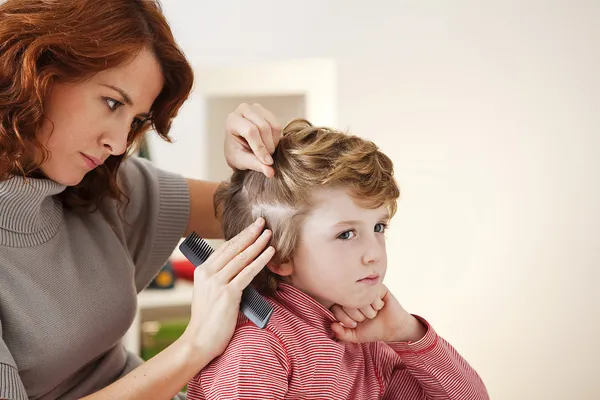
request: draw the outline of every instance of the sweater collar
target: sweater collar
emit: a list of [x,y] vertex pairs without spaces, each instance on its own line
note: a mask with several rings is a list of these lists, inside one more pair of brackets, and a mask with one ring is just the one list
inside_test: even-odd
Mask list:
[[49,179],[25,178],[21,176],[14,176],[0,183],[0,245],[12,247],[28,247],[38,245],[47,241],[56,234],[60,226],[63,215],[62,203],[57,195],[65,190],[66,186]]

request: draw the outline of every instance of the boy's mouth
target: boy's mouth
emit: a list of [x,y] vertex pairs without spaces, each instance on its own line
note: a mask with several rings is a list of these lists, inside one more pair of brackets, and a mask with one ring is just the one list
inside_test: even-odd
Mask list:
[[378,274],[371,274],[366,277],[359,280],[356,282],[368,284],[369,285],[373,285],[379,283],[380,279],[380,275]]

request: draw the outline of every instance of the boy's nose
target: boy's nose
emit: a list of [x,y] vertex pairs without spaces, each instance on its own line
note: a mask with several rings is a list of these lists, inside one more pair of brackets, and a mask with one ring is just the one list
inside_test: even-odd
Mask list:
[[374,264],[378,263],[381,259],[382,251],[380,243],[376,243],[372,242],[367,245],[363,253],[363,257],[362,258],[363,264],[368,265]]

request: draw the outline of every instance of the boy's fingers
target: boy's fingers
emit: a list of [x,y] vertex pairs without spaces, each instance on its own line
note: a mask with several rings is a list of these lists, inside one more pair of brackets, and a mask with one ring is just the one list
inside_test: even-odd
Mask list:
[[370,319],[374,319],[377,315],[377,311],[370,305],[369,306],[362,308],[359,310],[366,318]]
[[367,318],[361,311],[357,309],[353,309],[343,308],[347,315],[351,318],[358,323],[365,321]]
[[358,343],[358,337],[355,329],[348,328],[343,326],[339,323],[332,323],[332,329],[335,335],[338,339],[342,341],[354,343]]
[[385,303],[384,302],[381,298],[377,298],[371,305],[371,306],[375,311],[379,311],[380,310],[384,307]]
[[331,310],[338,321],[342,323],[344,326],[353,328],[357,326],[357,323],[344,311],[342,307],[338,305],[334,305],[331,309]]

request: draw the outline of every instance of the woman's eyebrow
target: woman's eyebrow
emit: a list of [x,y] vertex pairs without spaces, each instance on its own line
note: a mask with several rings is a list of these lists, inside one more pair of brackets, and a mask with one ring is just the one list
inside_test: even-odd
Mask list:
[[[130,96],[122,89],[118,87],[112,85],[100,83],[100,85],[111,89],[119,93],[122,97],[124,101],[127,105],[132,106],[134,105],[132,100]],[[147,118],[149,117],[149,113],[139,113],[141,114],[137,114],[142,117]]]

